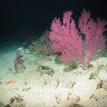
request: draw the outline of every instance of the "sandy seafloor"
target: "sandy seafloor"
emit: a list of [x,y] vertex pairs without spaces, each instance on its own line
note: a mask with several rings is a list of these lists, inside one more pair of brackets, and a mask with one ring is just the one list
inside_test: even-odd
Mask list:
[[[12,46],[8,47],[5,47],[7,48],[1,50],[0,57],[0,107],[10,107],[5,105],[9,104],[12,107],[107,107],[107,59],[106,57],[102,57],[98,58],[94,61],[92,61],[93,67],[89,69],[83,69],[79,68],[72,71],[66,72],[64,72],[65,65],[63,64],[56,64],[54,60],[54,56],[52,56],[45,58],[37,58],[31,54],[24,54],[24,64],[26,68],[24,71],[25,72],[14,74],[14,65],[15,53],[18,46]],[[40,75],[40,73],[38,70],[38,65],[47,66],[54,70],[54,72],[53,76],[46,74]],[[99,75],[93,78],[94,79],[89,79],[90,74],[96,70],[100,65],[103,66],[100,70]],[[103,79],[103,83],[101,87],[97,89],[96,88],[98,84]]]

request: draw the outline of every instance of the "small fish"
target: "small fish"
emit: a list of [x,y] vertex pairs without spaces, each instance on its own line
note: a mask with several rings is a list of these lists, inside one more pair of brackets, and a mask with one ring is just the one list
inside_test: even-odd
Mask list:
[[14,84],[16,83],[16,80],[9,80],[5,81],[6,86],[7,85]]

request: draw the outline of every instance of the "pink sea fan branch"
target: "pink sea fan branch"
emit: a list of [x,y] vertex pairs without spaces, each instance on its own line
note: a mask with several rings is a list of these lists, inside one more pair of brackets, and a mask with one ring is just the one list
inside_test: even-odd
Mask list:
[[72,12],[71,11],[67,11],[66,13],[65,11],[63,18],[63,22],[60,21],[60,19],[55,18],[52,23],[51,25],[51,29],[49,37],[51,41],[52,45],[51,45],[54,51],[58,52],[56,53],[61,53],[61,59],[65,62],[70,62],[76,60],[81,60],[82,58],[82,41],[81,37],[80,37],[77,29],[73,18],[70,16],[72,16]]
[[[99,18],[97,19],[97,21],[93,20],[92,18],[90,18],[91,16],[90,12],[89,11],[85,11],[85,10],[82,13],[79,19],[79,27],[82,33],[84,33],[85,36],[85,42],[86,44],[85,44],[86,49],[85,49],[85,59],[84,58],[85,62],[83,62],[88,64],[90,63],[90,60],[92,56],[95,56],[97,54],[97,52],[99,49],[103,49],[105,47],[105,40],[103,35],[103,33],[105,31],[105,25],[106,25],[106,22],[104,20],[102,20]],[[85,60],[85,59],[88,59],[88,60]]]

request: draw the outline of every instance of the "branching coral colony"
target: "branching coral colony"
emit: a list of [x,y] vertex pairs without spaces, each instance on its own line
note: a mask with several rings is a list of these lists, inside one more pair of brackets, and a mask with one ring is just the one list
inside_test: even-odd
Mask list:
[[[51,46],[53,50],[57,53],[60,53],[60,56],[63,62],[68,63],[72,62],[73,61],[79,61],[83,64],[90,65],[90,61],[92,57],[96,55],[98,50],[101,49],[103,49],[105,46],[105,40],[103,34],[105,30],[105,27],[106,23],[103,19],[102,21],[99,17],[97,20],[92,19],[89,11],[83,10],[80,17],[79,16],[78,27],[77,29],[76,24],[73,18],[72,19],[73,12],[71,11],[66,11],[63,16],[63,21],[61,22],[62,21],[58,18],[56,18],[52,21],[50,30],[49,37],[51,42]],[[84,40],[82,39],[82,35],[84,35]]]

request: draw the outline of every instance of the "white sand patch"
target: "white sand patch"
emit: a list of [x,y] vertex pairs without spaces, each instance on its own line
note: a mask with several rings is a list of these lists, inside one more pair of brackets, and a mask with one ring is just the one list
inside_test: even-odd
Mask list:
[[[26,106],[27,107],[68,107],[74,103],[77,103],[82,105],[85,107],[107,107],[107,98],[106,93],[107,95],[107,91],[101,88],[103,90],[98,89],[96,91],[96,87],[100,79],[105,80],[107,80],[107,72],[100,72],[99,74],[99,78],[89,79],[90,74],[97,68],[95,68],[83,70],[79,68],[74,71],[66,72],[63,71],[64,67],[65,68],[64,64],[55,64],[54,59],[52,56],[52,60],[47,60],[49,59],[43,60],[39,60],[39,63],[34,56],[30,54],[26,54],[24,57],[25,63],[24,63],[26,68],[24,72],[22,73],[15,74],[9,71],[9,67],[10,68],[14,71],[14,65],[13,61],[15,57],[15,50],[12,51],[7,53],[5,53],[1,56],[0,63],[0,103],[8,104],[10,99],[15,96],[19,95],[23,99]],[[37,69],[39,65],[42,65],[47,66],[53,69],[55,73],[51,76],[47,74],[40,75],[40,73]],[[107,63],[107,58],[101,58],[92,63],[95,65],[103,64],[106,65]],[[96,97],[98,97],[98,99],[96,102]],[[99,92],[97,91],[100,90]]]

